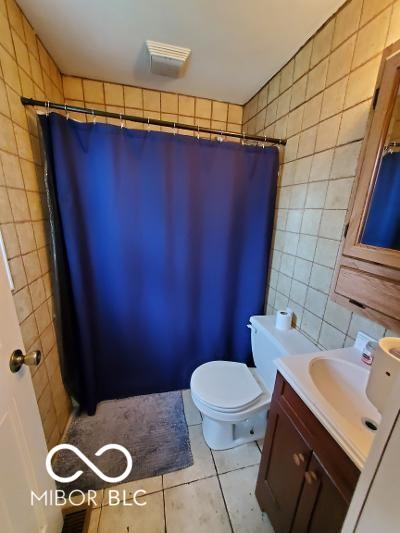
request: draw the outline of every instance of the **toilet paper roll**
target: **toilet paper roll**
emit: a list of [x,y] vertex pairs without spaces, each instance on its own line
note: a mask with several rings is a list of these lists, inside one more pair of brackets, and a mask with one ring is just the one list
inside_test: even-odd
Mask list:
[[293,313],[291,309],[290,308],[286,308],[286,310],[278,310],[276,314],[275,327],[280,330],[286,331],[292,328],[292,321]]

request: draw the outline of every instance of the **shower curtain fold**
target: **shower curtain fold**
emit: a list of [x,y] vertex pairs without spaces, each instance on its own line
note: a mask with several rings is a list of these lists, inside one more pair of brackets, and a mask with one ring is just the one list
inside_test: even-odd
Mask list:
[[396,250],[400,250],[400,212],[399,208],[400,188],[400,152],[386,153],[382,158],[371,199],[369,210],[361,240],[362,244]]
[[107,399],[187,388],[192,371],[200,364],[216,358],[251,363],[251,347],[246,325],[250,315],[263,313],[266,279],[272,233],[278,169],[278,150],[274,147],[262,148],[226,142],[220,143],[186,136],[127,129],[105,124],[78,123],[56,114],[39,116],[46,157],[45,182],[50,214],[51,241],[58,335],[62,373],[67,389],[88,413],[94,413],[97,402]]

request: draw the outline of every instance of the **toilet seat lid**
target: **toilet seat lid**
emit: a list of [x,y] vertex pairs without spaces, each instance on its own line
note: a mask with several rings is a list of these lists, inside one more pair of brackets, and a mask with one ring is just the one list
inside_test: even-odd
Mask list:
[[191,388],[195,395],[199,397],[203,402],[219,409],[233,410],[254,403],[256,399],[260,397],[263,392],[261,388],[246,365],[241,363],[225,361],[211,361],[200,366],[193,372],[191,380]]

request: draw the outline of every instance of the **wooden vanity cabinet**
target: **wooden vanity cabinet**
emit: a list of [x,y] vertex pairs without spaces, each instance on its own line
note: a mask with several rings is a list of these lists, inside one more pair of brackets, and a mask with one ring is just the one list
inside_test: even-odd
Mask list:
[[349,504],[337,488],[331,477],[315,454],[313,454],[307,469],[307,478],[301,491],[298,505],[291,531],[294,533],[302,533],[306,532],[313,533],[335,533],[339,532],[343,523],[347,510]]
[[268,418],[268,422],[256,489],[256,496],[262,510],[267,513],[276,533],[331,533],[340,532],[360,472],[281,375],[278,372]]

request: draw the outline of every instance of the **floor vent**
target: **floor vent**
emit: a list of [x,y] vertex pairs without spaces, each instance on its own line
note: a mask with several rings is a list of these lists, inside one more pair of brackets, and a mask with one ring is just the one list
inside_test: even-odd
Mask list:
[[80,508],[77,510],[73,510],[64,514],[64,521],[63,526],[62,533],[84,533],[88,530],[90,515],[90,507]]

